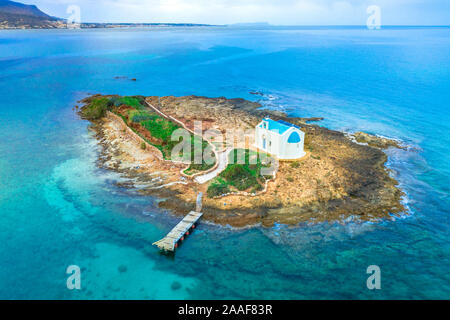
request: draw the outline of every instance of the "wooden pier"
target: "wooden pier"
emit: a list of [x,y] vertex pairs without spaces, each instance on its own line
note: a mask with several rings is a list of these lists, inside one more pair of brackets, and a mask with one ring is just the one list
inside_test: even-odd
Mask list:
[[202,199],[202,193],[198,193],[196,211],[192,211],[187,214],[164,238],[158,241],[153,243],[153,245],[157,246],[160,250],[174,252],[178,245],[179,241],[183,241],[186,236],[195,228],[195,223],[200,219],[203,214],[201,211],[202,207],[201,203]]

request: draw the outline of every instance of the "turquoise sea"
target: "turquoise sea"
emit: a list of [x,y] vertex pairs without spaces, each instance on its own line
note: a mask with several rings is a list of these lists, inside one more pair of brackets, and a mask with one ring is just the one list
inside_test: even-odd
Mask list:
[[[252,28],[197,27],[106,30],[44,30],[0,31],[0,299],[226,299],[450,299],[450,197],[450,28],[383,28],[379,31],[362,28]],[[150,244],[165,234],[179,220],[156,206],[159,199],[139,196],[134,191],[118,188],[115,183],[123,178],[95,166],[98,148],[86,121],[80,120],[72,109],[77,101],[91,93],[134,95],[194,95],[237,97],[261,101],[267,108],[276,108],[297,116],[325,116],[321,125],[344,131],[362,130],[401,140],[418,150],[388,150],[388,166],[404,191],[408,212],[401,217],[376,223],[345,222],[237,230],[203,223],[172,258],[161,255]],[[81,290],[68,291],[66,268],[70,265],[81,266]],[[366,269],[370,264],[381,267],[381,290],[368,290]],[[255,90],[262,92],[264,96],[250,95]],[[115,79],[118,75],[138,80]]]

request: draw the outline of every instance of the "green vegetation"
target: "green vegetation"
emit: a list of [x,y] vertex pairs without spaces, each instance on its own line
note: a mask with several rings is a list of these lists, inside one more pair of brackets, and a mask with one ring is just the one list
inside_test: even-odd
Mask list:
[[293,162],[289,165],[293,168],[299,168],[300,167],[300,163],[297,161]]
[[134,96],[132,97],[121,97],[120,100],[123,104],[134,107],[135,108],[139,110],[141,110],[145,109],[144,104],[145,106],[145,98],[140,96]]
[[94,96],[85,100],[87,104],[81,108],[80,113],[83,118],[89,120],[97,120],[103,117],[107,110],[111,110],[116,107],[120,107],[121,105],[125,105],[130,106],[138,110],[142,110],[146,108],[142,105],[144,104],[144,97],[139,96],[131,97],[124,97],[114,96],[110,97],[100,96]]
[[230,192],[230,190],[227,184],[223,179],[219,177],[220,178],[215,179],[210,185],[207,190],[207,196],[211,198],[213,198]]
[[[177,124],[159,115],[149,108],[145,106],[145,98],[141,96],[124,97],[118,96],[94,96],[85,100],[86,104],[80,111],[82,117],[89,120],[96,120],[102,118],[108,110],[121,117],[126,124],[137,134],[148,143],[160,149],[165,159],[170,159],[173,147],[182,141],[181,138],[177,141],[172,141],[172,133],[182,127]],[[202,163],[194,164],[194,159],[195,151],[202,155],[208,146],[208,142],[196,136],[191,135],[191,154],[185,157],[192,162],[185,174],[191,174],[207,170],[213,167],[215,163],[209,164],[202,160]],[[141,143],[141,149],[146,150],[146,143]],[[129,109],[119,109],[125,105]],[[152,139],[148,139],[148,135],[144,132],[148,132]]]
[[146,146],[145,142],[141,142],[141,145],[140,146],[142,150],[146,150]]
[[[184,172],[185,174],[190,175],[203,171],[205,171],[211,168],[215,165],[215,161],[210,164],[205,161],[203,155],[208,147],[208,142],[204,140],[197,136],[191,136],[191,165]],[[202,155],[202,163],[194,163],[195,158],[195,154]],[[214,154],[211,149],[211,155],[210,153],[211,158],[215,159]]]
[[161,117],[156,114],[151,115],[151,117],[149,113],[149,118],[146,120],[140,122],[141,125],[150,132],[151,136],[157,139],[161,139],[163,141],[167,142],[171,140],[172,133],[177,129],[181,128],[174,123],[165,119]]
[[[138,110],[134,109],[127,110],[128,121],[131,122],[140,124],[142,128],[149,132],[152,138],[156,139],[158,142],[148,140],[134,128],[132,128],[134,131],[148,142],[158,148],[162,152],[165,159],[170,159],[173,148],[182,141],[181,138],[177,141],[172,141],[172,136],[174,131],[182,127],[171,121],[148,109],[142,109]],[[194,146],[200,145],[202,148],[199,152],[203,152],[208,145],[206,141],[199,143],[198,139],[202,138],[191,135],[191,154],[187,158],[187,160],[194,161]],[[215,164],[206,164],[203,160],[201,164],[193,164],[186,170],[194,174],[194,171],[203,171],[211,168]],[[183,156],[181,152],[179,156]]]
[[151,113],[147,111],[131,110],[128,114],[130,121],[137,123],[140,123],[144,121],[153,120],[155,120],[160,117],[155,113]]
[[227,167],[209,186],[207,192],[208,197],[215,197],[229,192],[233,189],[240,191],[244,191],[249,190],[253,193],[262,190],[266,177],[261,174],[261,169],[268,166],[263,164],[260,158],[256,152],[246,149],[235,149],[230,154],[230,163]]
[[99,97],[91,99],[85,106],[81,108],[80,113],[83,118],[89,120],[97,120],[101,118],[105,115],[106,111],[110,109],[111,105],[110,106],[110,101],[108,98],[104,97]]
[[125,105],[130,106],[138,110],[142,110],[145,109],[144,104],[144,97],[138,96],[129,97],[129,96],[122,97],[118,96],[114,96],[110,98],[110,104],[115,107],[120,107],[121,105]]

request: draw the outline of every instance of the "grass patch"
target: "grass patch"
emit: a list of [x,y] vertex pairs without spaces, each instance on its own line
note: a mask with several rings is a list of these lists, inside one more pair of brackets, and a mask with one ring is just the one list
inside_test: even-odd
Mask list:
[[217,178],[210,184],[207,190],[207,196],[211,198],[212,198],[226,194],[230,192],[230,190],[227,184],[223,179],[219,178]]
[[240,191],[250,190],[250,192],[255,193],[263,189],[264,183],[267,178],[261,174],[261,169],[268,166],[262,163],[256,152],[246,149],[235,149],[230,154],[230,163],[227,167],[208,187],[207,194],[209,197],[213,197],[221,195],[228,192],[221,192],[224,190],[230,190],[234,189]]
[[[148,131],[151,136],[161,141],[161,144],[156,145],[152,143],[161,150],[165,159],[170,159],[173,148],[182,141],[172,141],[172,135],[174,131],[181,128],[179,125],[169,120],[150,110],[138,110],[132,109],[128,111],[128,118],[133,122],[138,123]],[[186,158],[192,162],[189,168],[185,170],[185,174],[192,174],[210,169],[216,163],[209,164],[202,160],[202,163],[196,164],[193,163],[196,149],[199,154],[203,154],[204,150],[208,147],[208,142],[203,139],[200,143],[201,138],[197,136],[191,135],[191,154]]]
[[[130,129],[151,145],[153,145],[161,151],[165,159],[170,160],[171,156],[172,150],[181,141],[172,141],[172,136],[173,132],[182,127],[177,124],[161,116],[146,106],[145,105],[145,97],[141,96],[103,96],[97,95],[84,99],[85,104],[80,110],[81,117],[88,120],[97,120],[105,116],[107,110],[111,111],[121,118]],[[200,137],[191,135],[191,152],[186,158],[192,163],[186,171],[187,175],[207,170],[213,167],[216,163],[209,164],[204,161],[202,156],[202,163],[194,164],[195,150],[200,154],[203,154],[209,144]],[[143,134],[141,129],[146,130],[153,139],[146,138],[147,134]],[[127,111],[126,107],[120,111],[123,105],[130,107]],[[144,142],[140,147],[145,150]],[[132,125],[132,123],[141,125],[140,126]]]
[[[176,130],[181,127],[171,121],[168,120],[159,115],[152,110],[143,106],[138,98],[134,97],[115,97],[111,98],[113,107],[112,112],[121,117],[128,126],[137,134],[148,143],[159,149],[162,153],[165,159],[170,159],[172,149],[179,141],[171,141],[172,133]],[[144,130],[148,131],[151,136],[160,142],[156,143],[148,139],[140,132],[131,126],[131,122],[141,125]],[[125,115],[118,112],[118,107],[123,105],[125,105],[132,108],[127,111]]]
[[138,110],[143,110],[145,109],[144,104],[145,106],[145,98],[140,96],[126,96],[122,97],[118,96],[115,96],[110,98],[110,102],[112,106],[117,107],[124,105],[130,106]]
[[107,110],[111,111],[114,107],[118,107],[122,105],[127,105],[132,107],[137,110],[144,110],[144,97],[139,96],[129,97],[111,96],[113,97],[99,96],[95,95],[84,100],[86,103],[80,110],[80,114],[82,118],[89,120],[97,120],[105,116]]
[[89,120],[97,120],[105,116],[106,111],[111,109],[110,99],[105,97],[92,97],[92,99],[89,99],[87,104],[81,108],[80,113],[82,118]]
[[[103,97],[98,99],[102,99],[102,104],[107,106],[103,113],[102,117],[107,110],[110,110],[122,118],[127,125],[137,134],[148,143],[159,149],[162,153],[165,159],[170,160],[171,158],[172,149],[182,141],[172,141],[172,135],[174,131],[181,128],[179,125],[161,116],[149,108],[145,106],[145,98],[141,96],[124,97],[118,96],[114,96],[109,98]],[[200,137],[191,135],[191,154],[186,157],[193,163],[195,154],[195,147],[201,146],[201,150],[197,152],[203,153],[208,146],[208,142],[204,140],[199,141]],[[207,164],[203,159],[201,164],[196,164],[192,163],[190,167],[186,170],[192,174],[196,172],[207,170],[214,166],[215,162],[211,164]],[[131,126],[131,122],[139,125],[148,132],[151,137],[158,141],[157,143],[146,138],[136,127]],[[123,104],[131,108],[124,114],[120,114],[118,110]]]
[[[171,140],[171,137],[174,131],[180,128],[178,125],[155,114],[153,114],[146,120],[139,122],[143,127],[148,130],[153,137],[161,140],[167,143]],[[142,115],[139,116],[142,117]]]
[[[210,169],[215,166],[215,161],[212,163],[207,163],[202,155],[202,163],[194,163],[196,153],[197,154],[204,154],[209,145],[207,141],[203,140],[197,136],[191,136],[191,164],[184,172],[185,174],[190,175]],[[211,152],[210,157],[214,159],[214,154],[211,148]]]
[[300,163],[297,161],[293,162],[289,165],[293,168],[299,168],[300,167]]
[[159,118],[161,118],[155,113],[151,113],[147,111],[134,110],[130,110],[128,114],[130,121],[137,123],[140,123],[146,121],[153,121]]
[[252,172],[248,166],[240,164],[231,164],[222,172],[221,176],[228,182],[228,184],[236,188],[237,190],[242,191],[246,190],[252,187],[256,187],[256,189],[262,188],[260,183],[258,181],[256,176],[252,174]]

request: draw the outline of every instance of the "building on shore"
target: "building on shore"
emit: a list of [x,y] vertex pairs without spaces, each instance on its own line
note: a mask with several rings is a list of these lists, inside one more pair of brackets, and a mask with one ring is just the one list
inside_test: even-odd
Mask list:
[[277,121],[265,117],[255,128],[255,145],[258,149],[274,156],[281,160],[292,160],[301,158],[305,155],[304,146],[305,133],[296,125],[281,120]]

